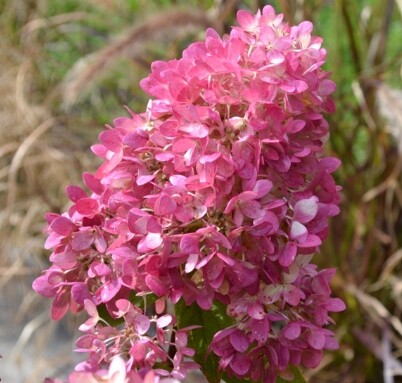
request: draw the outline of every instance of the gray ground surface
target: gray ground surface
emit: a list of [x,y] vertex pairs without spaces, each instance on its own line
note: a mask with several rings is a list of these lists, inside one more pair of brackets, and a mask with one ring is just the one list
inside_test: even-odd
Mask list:
[[[74,331],[79,325],[79,320],[71,316],[59,322],[50,321],[50,301],[35,294],[31,289],[31,279],[25,278],[12,279],[2,286],[0,281],[0,356],[0,373],[1,383],[42,383],[45,377],[52,377],[65,378],[69,371],[73,369],[78,360],[79,355],[72,351],[75,347],[74,341],[80,334]],[[202,383],[207,382],[198,372],[187,378],[186,383]]]
[[73,364],[74,354],[70,351],[74,348],[73,339],[73,325],[66,320],[59,323],[52,322],[49,318],[49,302],[38,297],[31,290],[31,280],[21,279],[16,280],[12,279],[4,286],[0,286],[1,295],[0,304],[0,353],[2,357],[0,361],[0,376],[2,383],[37,383],[42,382],[46,376],[63,376]]

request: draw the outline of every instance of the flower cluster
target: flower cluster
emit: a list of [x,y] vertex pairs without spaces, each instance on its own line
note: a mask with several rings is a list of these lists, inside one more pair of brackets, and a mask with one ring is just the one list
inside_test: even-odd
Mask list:
[[[339,189],[331,175],[340,164],[338,159],[323,156],[323,146],[328,136],[328,124],[322,113],[335,110],[330,95],[336,87],[321,67],[327,56],[320,37],[311,36],[312,24],[308,21],[292,27],[282,22],[282,15],[276,15],[271,5],[254,15],[239,10],[238,25],[223,39],[213,30],[207,30],[205,42],[193,43],[179,60],[153,63],[151,74],[140,84],[152,98],[145,113],[117,119],[99,137],[100,143],[91,148],[104,161],[94,174],[84,173],[83,180],[90,193],[77,186],[67,187],[67,193],[73,204],[64,215],[49,214],[46,248],[53,249],[51,266],[32,285],[38,293],[53,298],[51,317],[58,320],[69,310],[76,312],[85,308],[91,318],[80,328],[87,333],[78,340],[78,347],[89,352],[90,357],[75,374],[93,374],[110,364],[112,372],[102,372],[103,376],[113,375],[114,366],[124,361],[126,378],[117,381],[137,382],[140,376],[147,382],[153,379],[184,379],[187,370],[197,366],[188,360],[195,352],[187,346],[187,334],[192,328],[178,329],[173,314],[148,317],[146,312],[130,303],[131,297],[150,295],[156,299],[157,313],[163,314],[166,301],[175,304],[180,300],[208,311],[215,300],[227,304],[227,315],[233,318],[234,325],[217,333],[209,347],[220,359],[220,368],[237,377],[272,383],[293,364],[313,368],[319,364],[324,349],[335,349],[337,345],[332,332],[324,327],[331,321],[327,313],[344,310],[341,299],[331,297],[329,282],[335,270],[318,270],[310,261],[327,235],[327,219],[339,213]],[[96,306],[105,307],[112,318],[124,318],[123,325],[114,327],[101,323]]]

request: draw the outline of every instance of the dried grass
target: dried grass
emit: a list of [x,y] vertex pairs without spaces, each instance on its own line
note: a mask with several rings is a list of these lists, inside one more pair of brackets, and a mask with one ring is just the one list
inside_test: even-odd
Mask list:
[[100,80],[103,73],[118,60],[125,58],[141,62],[146,56],[145,52],[149,44],[156,41],[160,42],[167,39],[171,41],[177,38],[178,35],[204,29],[211,26],[213,22],[206,14],[200,10],[179,10],[175,9],[169,11],[154,15],[150,17],[145,21],[134,26],[116,38],[106,46],[100,50],[80,59],[68,73],[62,85],[63,104],[66,109],[72,106],[84,93],[88,92],[93,83]]
[[[47,211],[62,211],[67,206],[63,188],[69,183],[80,183],[81,171],[95,168],[88,147],[93,141],[99,121],[95,113],[106,108],[104,93],[119,95],[116,82],[105,84],[101,79],[124,60],[133,64],[133,72],[141,72],[161,51],[166,56],[178,55],[181,46],[177,43],[212,25],[220,31],[224,31],[237,7],[260,7],[261,1],[215,1],[210,9],[197,11],[181,8],[164,10],[116,33],[116,38],[104,40],[104,47],[96,50],[90,43],[79,62],[61,62],[69,71],[64,80],[60,74],[51,76],[40,67],[43,62],[56,59],[47,52],[45,42],[52,39],[71,50],[76,49],[67,31],[86,24],[89,13],[77,9],[73,12],[48,15],[46,11],[50,0],[31,2],[20,0],[5,0],[0,20],[0,68],[0,241],[0,287],[4,296],[0,302],[0,335],[13,347],[0,350],[4,365],[11,365],[21,373],[21,382],[38,382],[47,374],[62,374],[72,361],[74,319],[52,324],[48,319],[48,304],[31,291],[30,283],[48,263],[43,248],[43,214]],[[320,383],[340,381],[354,383],[372,381],[396,382],[401,372],[402,342],[402,188],[402,141],[401,90],[392,88],[383,80],[387,77],[400,86],[402,82],[397,70],[401,65],[401,54],[391,57],[387,52],[392,29],[401,19],[402,1],[374,1],[361,7],[356,3],[340,0],[334,4],[318,0],[314,2],[292,0],[277,2],[290,20],[310,19],[316,22],[329,8],[333,26],[318,22],[322,29],[318,33],[331,36],[329,64],[339,82],[337,97],[338,113],[332,117],[332,152],[343,159],[343,168],[336,174],[344,188],[342,214],[332,222],[330,237],[323,250],[322,266],[340,268],[333,284],[336,294],[343,296],[348,304],[347,313],[338,315],[338,336],[341,342],[340,351],[325,358],[319,369],[309,373],[309,381]],[[92,7],[91,18],[123,9],[118,0],[83,0],[83,6]],[[56,346],[66,346],[51,354],[46,351],[52,336]],[[163,47],[156,54],[154,44],[157,40]],[[8,381],[16,382],[14,370]],[[35,361],[29,360],[28,355],[35,355]],[[68,108],[62,111],[61,102]]]

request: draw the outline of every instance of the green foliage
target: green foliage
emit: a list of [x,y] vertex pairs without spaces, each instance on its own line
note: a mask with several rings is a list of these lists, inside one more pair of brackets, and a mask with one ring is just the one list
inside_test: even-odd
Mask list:
[[295,367],[292,367],[290,368],[292,376],[289,381],[280,377],[277,378],[277,383],[307,383],[299,369]]
[[98,313],[100,318],[106,322],[110,325],[116,327],[124,323],[124,319],[123,318],[119,318],[117,319],[112,317],[108,311],[105,304],[100,304],[102,305],[97,306]]
[[[201,328],[192,330],[190,334],[189,345],[196,350],[195,361],[199,363],[202,371],[210,383],[220,383],[223,374],[219,371],[219,359],[209,349],[213,336],[220,330],[233,325],[232,319],[226,315],[226,309],[224,305],[215,301],[210,311],[203,310],[196,304],[186,305],[184,301],[180,300],[175,307],[175,313],[177,317],[179,328],[195,325],[201,326]],[[235,380],[225,380],[229,383],[235,383]]]
[[[219,361],[217,356],[210,352],[209,347],[214,335],[221,330],[229,327],[234,324],[233,319],[226,315],[226,307],[221,302],[215,301],[210,311],[203,310],[195,303],[188,305],[181,299],[175,307],[175,315],[177,316],[178,328],[183,328],[188,326],[197,325],[202,327],[190,331],[189,346],[196,350],[195,361],[199,363],[202,371],[209,383],[219,383],[222,379],[227,383],[246,383],[250,381],[243,379],[239,379],[233,376],[229,376],[219,370]],[[295,367],[291,367],[290,376],[285,379],[278,377],[277,383],[306,383],[299,369]]]
[[[149,294],[145,296],[138,296],[132,291],[129,298],[130,302],[132,302],[134,306],[138,307],[143,310],[147,311],[151,307],[152,307],[155,302],[157,298],[154,294]],[[115,327],[125,322],[123,318],[115,318],[111,316],[105,304],[100,304],[102,305],[97,306],[99,316],[106,322],[110,325]]]

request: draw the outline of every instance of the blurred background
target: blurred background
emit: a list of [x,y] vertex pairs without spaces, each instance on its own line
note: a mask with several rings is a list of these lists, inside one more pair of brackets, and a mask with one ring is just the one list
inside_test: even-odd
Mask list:
[[335,97],[337,112],[330,117],[331,137],[326,152],[342,159],[343,165],[336,175],[337,182],[342,186],[342,213],[331,222],[331,234],[315,260],[323,267],[338,267],[338,272],[333,282],[334,294],[343,298],[348,306],[348,310],[336,316],[336,332],[341,345],[337,352],[326,354],[319,369],[305,373],[309,382],[324,383],[402,382],[402,183],[402,0],[291,0],[287,1],[193,0],[0,0],[0,355],[0,376],[3,382],[41,382],[45,376],[64,376],[74,362],[74,332],[80,320],[70,315],[57,324],[49,320],[49,302],[31,292],[31,281],[47,266],[49,253],[43,250],[44,212],[61,212],[69,206],[63,189],[69,184],[80,184],[82,171],[94,171],[98,165],[89,149],[106,123],[118,116],[125,115],[124,104],[138,112],[144,111],[148,99],[137,83],[149,73],[151,61],[180,57],[182,50],[192,41],[204,39],[204,30],[210,26],[222,33],[229,31],[238,9],[256,10],[266,4],[272,4],[292,24],[308,19],[315,23],[314,34],[322,36],[329,55],[325,70],[331,71],[338,87]]

